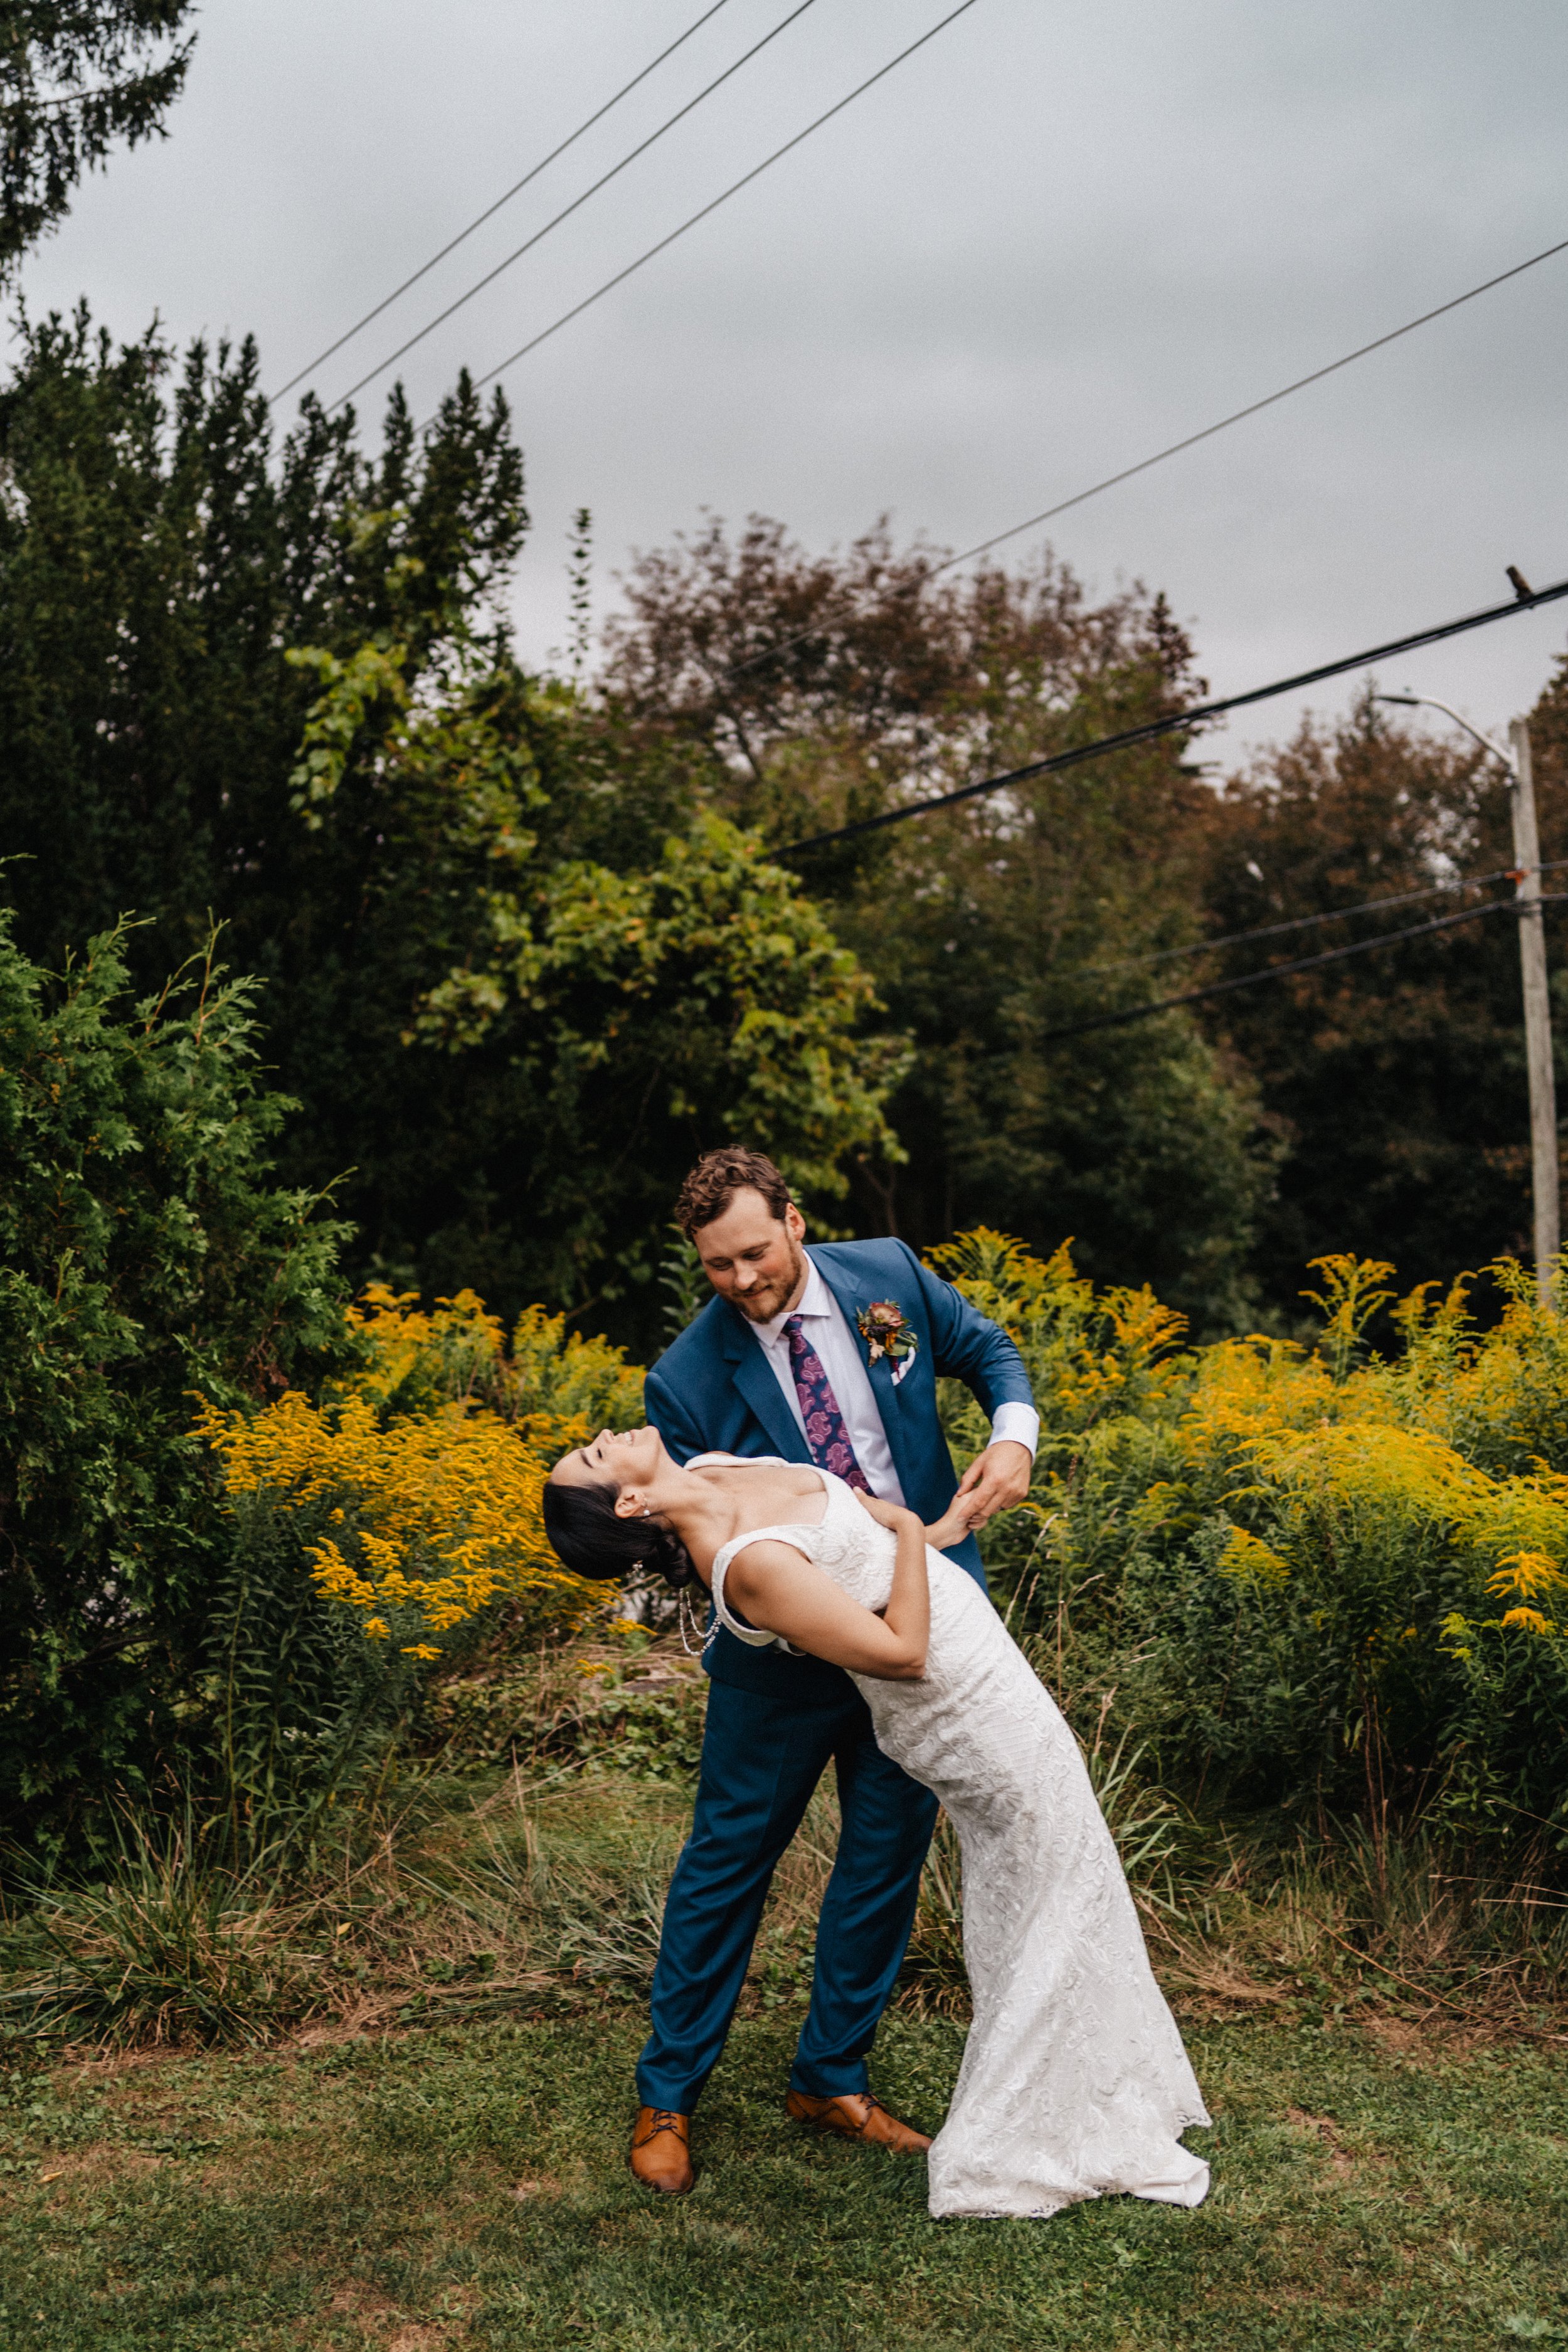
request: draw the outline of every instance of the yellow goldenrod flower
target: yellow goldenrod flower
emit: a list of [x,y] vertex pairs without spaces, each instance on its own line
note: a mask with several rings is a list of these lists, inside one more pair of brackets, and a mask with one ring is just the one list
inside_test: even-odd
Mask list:
[[[544,1536],[540,1502],[550,1464],[589,1433],[587,1414],[525,1410],[530,1393],[581,1394],[600,1406],[630,1403],[637,1377],[605,1343],[567,1339],[563,1319],[530,1309],[507,1357],[500,1326],[468,1292],[425,1315],[413,1297],[374,1288],[349,1318],[366,1344],[366,1361],[354,1380],[338,1383],[321,1405],[292,1391],[261,1411],[221,1412],[203,1402],[196,1427],[220,1458],[229,1496],[265,1496],[273,1507],[315,1520],[304,1548],[310,1574],[322,1596],[357,1612],[368,1638],[390,1641],[393,1622],[438,1637],[502,1597],[544,1595],[568,1622],[579,1620],[602,1595],[562,1569]],[[400,1641],[402,1654],[426,1661],[441,1654],[428,1640]]]
[[1500,1621],[1504,1628],[1519,1628],[1538,1634],[1547,1634],[1556,1630],[1542,1613],[1532,1608],[1522,1606],[1509,1610]]
[[1232,1530],[1217,1561],[1221,1573],[1255,1585],[1281,1585],[1289,1580],[1289,1571],[1287,1563],[1275,1550],[1247,1530],[1236,1526]]
[[1500,1598],[1512,1594],[1526,1601],[1543,1592],[1568,1591],[1568,1579],[1552,1558],[1540,1552],[1519,1552],[1503,1558],[1497,1572],[1488,1580],[1487,1591]]

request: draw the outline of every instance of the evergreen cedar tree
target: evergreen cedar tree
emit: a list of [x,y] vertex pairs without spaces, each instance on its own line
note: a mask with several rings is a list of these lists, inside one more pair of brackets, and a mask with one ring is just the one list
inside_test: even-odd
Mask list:
[[133,146],[162,132],[163,119],[183,87],[195,37],[177,37],[195,10],[195,0],[12,0],[0,16],[0,277],[11,272],[24,252],[64,216],[79,179],[118,145]]
[[193,1433],[194,1391],[230,1407],[313,1378],[345,1352],[344,1289],[333,1260],[342,1234],[311,1196],[278,1186],[268,1160],[289,1104],[265,1088],[256,1058],[249,990],[198,961],[159,998],[137,1002],[128,986],[123,936],[100,936],[61,979],[42,972],[16,947],[0,928],[0,1811],[10,1833],[59,1841],[116,1800],[145,1795],[192,1710],[212,1612],[212,1590],[232,1546],[204,1448]]

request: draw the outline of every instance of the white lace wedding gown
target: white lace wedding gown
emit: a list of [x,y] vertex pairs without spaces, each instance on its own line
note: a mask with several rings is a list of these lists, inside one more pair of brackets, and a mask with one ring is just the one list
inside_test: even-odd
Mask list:
[[[931,1630],[925,1677],[907,1683],[856,1676],[883,1751],[937,1795],[955,1826],[963,1852],[963,1937],[973,2016],[949,2115],[929,2154],[930,2210],[934,2216],[1048,2216],[1077,2201],[1118,2191],[1185,2207],[1200,2204],[1208,2190],[1208,2166],[1179,2143],[1184,2128],[1210,2122],[1176,2026],[1151,1970],[1134,1904],[1073,1734],[976,1582],[929,1547]],[[889,1599],[897,1541],[832,1474],[821,1471],[827,1504],[821,1522],[755,1529],[722,1548],[712,1566],[712,1598],[718,1617],[744,1643],[772,1640],[729,1612],[722,1589],[731,1559],[763,1535],[794,1546],[865,1607],[879,1612]]]

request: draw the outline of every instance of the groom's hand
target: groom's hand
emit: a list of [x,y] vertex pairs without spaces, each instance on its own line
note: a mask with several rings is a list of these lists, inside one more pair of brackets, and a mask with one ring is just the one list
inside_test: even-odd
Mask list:
[[982,1528],[999,1511],[1016,1507],[1028,1497],[1034,1459],[1028,1448],[1016,1441],[1000,1440],[988,1446],[972,1464],[959,1483],[952,1511],[963,1513],[972,1530]]

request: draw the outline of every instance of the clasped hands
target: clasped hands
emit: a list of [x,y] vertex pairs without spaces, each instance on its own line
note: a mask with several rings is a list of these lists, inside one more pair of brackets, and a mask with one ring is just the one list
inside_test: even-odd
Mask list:
[[[1015,1441],[1000,1439],[979,1454],[964,1474],[947,1513],[923,1529],[926,1543],[942,1551],[962,1542],[1001,1510],[1016,1507],[1028,1496],[1034,1460],[1027,1447]],[[858,1502],[880,1523],[894,1529],[916,1515],[867,1493],[858,1492]]]

